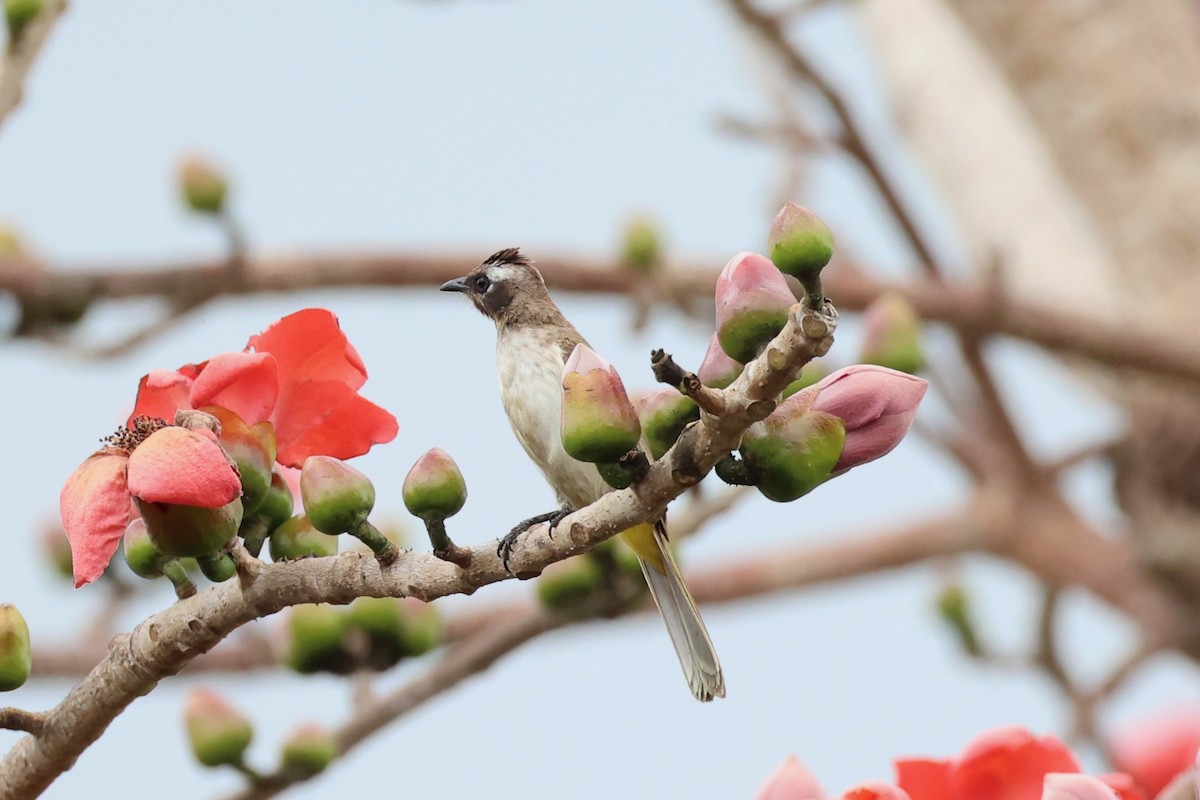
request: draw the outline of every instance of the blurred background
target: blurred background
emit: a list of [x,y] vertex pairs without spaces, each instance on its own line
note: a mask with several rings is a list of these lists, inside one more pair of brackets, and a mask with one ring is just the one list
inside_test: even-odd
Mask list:
[[[829,295],[844,310],[831,365],[858,361],[863,309],[882,287],[898,288],[927,319],[921,342],[933,386],[913,434],[893,453],[785,506],[748,495],[683,546],[685,569],[709,570],[776,551],[857,542],[986,498],[1030,546],[1002,536],[959,557],[901,559],[903,568],[707,607],[704,614],[726,670],[729,698],[703,707],[686,693],[661,623],[649,615],[572,626],[535,640],[377,734],[319,778],[291,790],[296,798],[360,791],[465,797],[748,797],[785,755],[798,754],[831,792],[867,778],[889,779],[894,756],[956,754],[975,733],[1003,724],[1069,737],[1092,770],[1104,770],[1105,733],[1165,707],[1200,705],[1197,365],[1200,238],[1196,12],[1187,2],[1088,4],[946,0],[662,3],[436,2],[169,4],[75,2],[55,25],[0,133],[0,219],[20,240],[0,277],[0,318],[12,335],[0,350],[7,464],[0,488],[9,545],[0,567],[0,600],[17,603],[31,626],[35,652],[82,643],[107,601],[102,584],[75,591],[49,565],[39,532],[55,525],[61,482],[129,413],[140,375],[232,350],[285,314],[311,305],[333,309],[371,374],[362,394],[398,416],[400,436],[357,461],[379,490],[376,517],[408,528],[412,547],[427,548],[398,493],[411,462],[434,445],[451,452],[465,475],[471,499],[449,529],[459,544],[489,541],[554,500],[510,433],[495,387],[493,328],[464,302],[395,270],[390,288],[337,279],[342,256],[460,259],[462,272],[499,247],[517,246],[549,267],[564,264],[621,272],[628,224],[648,220],[662,245],[658,273],[631,293],[556,292],[566,314],[634,388],[652,387],[647,353],[660,346],[694,370],[712,334],[711,298],[675,304],[669,289],[745,250],[764,251],[773,213],[789,198],[818,211],[838,237]],[[127,796],[223,797],[245,783],[236,773],[204,770],[192,760],[180,721],[184,695],[197,685],[216,688],[255,721],[251,761],[269,769],[284,735],[305,720],[336,727],[352,713],[352,682],[273,669],[184,673],[133,704],[45,795],[64,798],[117,787]],[[227,232],[180,201],[179,161],[198,154],[228,177],[230,214],[244,237],[248,267],[302,256],[331,266],[318,287],[212,295],[168,324],[171,297],[92,297],[81,320],[39,318],[33,297],[54,296],[54,276],[143,269],[148,276],[228,257]],[[532,584],[511,582],[437,602],[447,616],[532,597]],[[948,587],[965,592],[983,653],[972,656],[937,609]],[[148,583],[116,612],[118,631],[174,601],[168,584]],[[31,710],[53,706],[77,679],[39,676],[5,700]],[[1047,491],[1067,503],[1061,548],[1048,518],[1015,513],[1043,506]],[[1063,676],[1035,657],[1048,605]],[[380,693],[434,667],[433,655],[381,675]],[[1072,702],[1129,667],[1091,709]],[[858,292],[847,308],[836,287]],[[279,619],[256,624],[276,637]]]

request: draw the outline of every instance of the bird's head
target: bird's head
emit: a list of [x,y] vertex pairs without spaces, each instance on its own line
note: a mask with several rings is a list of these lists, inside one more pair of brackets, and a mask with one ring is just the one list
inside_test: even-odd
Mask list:
[[464,276],[447,282],[440,287],[441,291],[461,292],[467,295],[479,311],[496,322],[497,326],[547,322],[555,322],[560,315],[549,295],[541,274],[517,248],[509,248],[497,252],[490,256],[480,265]]

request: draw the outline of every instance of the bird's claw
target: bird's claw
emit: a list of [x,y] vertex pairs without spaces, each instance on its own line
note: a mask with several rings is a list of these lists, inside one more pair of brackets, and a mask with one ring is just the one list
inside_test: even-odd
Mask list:
[[566,506],[554,511],[534,516],[522,521],[498,542],[497,555],[501,558],[504,569],[511,574],[509,559],[519,537],[527,531],[532,526],[545,522],[549,522],[549,535],[553,538],[554,531],[558,524],[575,510]]

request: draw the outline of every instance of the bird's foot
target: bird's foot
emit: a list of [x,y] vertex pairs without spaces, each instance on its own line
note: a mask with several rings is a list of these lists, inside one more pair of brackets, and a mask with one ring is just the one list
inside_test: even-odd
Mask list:
[[554,511],[534,516],[524,520],[517,525],[498,542],[497,555],[501,558],[505,570],[511,574],[508,561],[520,535],[524,534],[530,527],[545,522],[549,522],[549,533],[552,538],[554,531],[560,522],[575,510],[569,507],[564,507]]

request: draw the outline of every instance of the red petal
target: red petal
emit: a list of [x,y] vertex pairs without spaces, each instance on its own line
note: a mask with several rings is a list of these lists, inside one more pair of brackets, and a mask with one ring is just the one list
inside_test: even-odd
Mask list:
[[1116,766],[1128,774],[1151,796],[1155,796],[1168,786],[1177,775],[1192,765],[1200,745],[1200,712],[1194,706],[1157,713],[1121,728],[1110,738],[1110,745]]
[[367,374],[361,359],[341,330],[335,315],[324,309],[313,308],[300,311],[284,317],[261,334],[251,337],[246,349],[272,354],[278,362],[281,399],[298,386],[310,381],[337,381],[357,390],[365,382]]
[[275,357],[264,353],[225,353],[212,358],[193,384],[190,395],[191,407],[200,408],[210,405],[220,406],[235,413],[249,426],[270,419],[279,394],[279,372]]
[[985,733],[969,744],[953,770],[951,784],[954,796],[979,800],[1040,800],[1045,776],[1049,773],[1079,773],[1079,763],[1066,745],[1053,736],[1036,738],[1024,728],[1012,727],[998,729]]
[[952,766],[949,760],[921,759],[899,759],[894,762],[896,777],[896,784],[914,800],[954,800],[950,785]]
[[127,456],[117,451],[104,451],[89,458],[69,477],[60,494],[60,514],[71,548],[76,588],[91,582],[103,573],[121,540],[130,517],[130,502],[126,479]]
[[145,501],[213,508],[224,506],[241,495],[241,481],[211,432],[191,430],[179,427],[168,427],[156,432],[138,446],[128,460],[128,493]]
[[911,800],[910,796],[903,790],[893,785],[880,781],[868,781],[849,788],[842,796],[842,800]]
[[308,383],[287,397],[287,406],[281,406],[276,416],[277,462],[287,466],[300,467],[310,455],[326,455],[341,459],[347,459],[366,453],[373,445],[391,441],[398,432],[397,421],[392,414],[363,398],[345,384],[334,382]]
[[1139,788],[1130,775],[1123,773],[1108,773],[1097,777],[1117,793],[1120,800],[1147,800],[1147,795]]
[[141,379],[134,408],[128,420],[127,425],[137,416],[149,416],[174,422],[176,410],[190,409],[189,394],[193,377],[182,371],[160,370],[153,370]]

